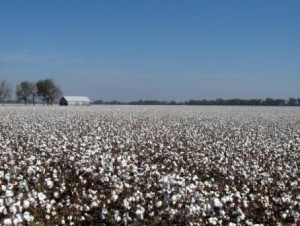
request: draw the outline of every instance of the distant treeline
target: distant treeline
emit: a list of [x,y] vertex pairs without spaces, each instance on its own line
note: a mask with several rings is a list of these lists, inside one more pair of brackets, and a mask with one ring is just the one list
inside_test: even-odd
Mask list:
[[0,80],[0,103],[25,103],[25,105],[29,104],[44,103],[43,104],[51,105],[57,101],[62,96],[62,92],[58,85],[57,86],[53,79],[42,79],[36,82],[27,81],[23,81],[18,84],[17,85],[15,90],[16,100],[11,100],[12,95],[13,91],[12,86],[4,80]]
[[220,99],[210,100],[203,99],[199,100],[191,100],[183,102],[170,101],[150,100],[143,100],[127,102],[122,102],[114,100],[115,101],[107,101],[97,100],[92,103],[98,105],[104,104],[107,105],[229,105],[256,106],[300,106],[300,98],[289,98],[288,100],[282,99],[274,99],[270,98],[262,99],[224,99],[218,98]]

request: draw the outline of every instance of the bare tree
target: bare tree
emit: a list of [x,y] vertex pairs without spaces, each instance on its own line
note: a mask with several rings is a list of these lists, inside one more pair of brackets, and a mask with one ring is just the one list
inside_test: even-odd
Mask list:
[[4,101],[8,100],[11,96],[12,91],[11,86],[10,84],[5,81],[0,81],[0,102],[4,103]]
[[32,104],[35,105],[36,97],[38,96],[37,93],[37,88],[36,83],[31,83],[30,86],[30,95]]
[[62,94],[61,90],[60,89],[54,82],[52,79],[47,79],[43,80],[39,80],[36,85],[37,89],[37,94],[42,100],[44,105],[45,101],[47,105],[52,105],[54,101],[58,99]]
[[27,81],[25,81],[21,82],[21,83],[17,85],[16,90],[16,96],[18,101],[25,101],[23,102],[27,105],[28,102],[31,94],[32,85],[31,83]]

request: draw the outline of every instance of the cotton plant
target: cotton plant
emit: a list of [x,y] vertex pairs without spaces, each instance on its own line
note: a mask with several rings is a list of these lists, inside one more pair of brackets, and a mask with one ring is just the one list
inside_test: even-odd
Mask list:
[[0,127],[0,225],[28,225],[40,222],[44,225],[73,225],[88,224],[101,225],[122,224],[126,225],[143,224],[235,225],[300,224],[300,216],[299,170],[300,162],[300,110],[296,108],[244,107],[156,107],[105,106],[85,108],[73,107],[64,108],[56,107],[24,107],[9,106],[0,109],[1,120]]

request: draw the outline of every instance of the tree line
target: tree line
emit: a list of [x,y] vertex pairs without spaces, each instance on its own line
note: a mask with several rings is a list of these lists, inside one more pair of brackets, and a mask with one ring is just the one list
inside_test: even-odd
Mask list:
[[101,104],[110,105],[221,105],[252,106],[300,106],[300,98],[292,98],[292,97],[287,100],[283,99],[275,99],[271,98],[261,99],[241,99],[237,98],[233,99],[222,99],[220,98],[212,100],[200,99],[202,100],[192,100],[181,102],[171,101],[149,100],[144,100],[125,102],[115,101],[117,100],[109,101],[97,100],[92,103],[97,105]]
[[[43,79],[36,82],[24,81],[16,85],[15,93],[16,95],[16,101],[25,103],[26,105],[30,103],[34,105],[38,102],[42,102],[44,106],[44,104],[51,105],[61,97],[62,95],[61,89],[59,87],[54,81],[53,79]],[[5,81],[0,81],[0,102],[5,102],[9,101],[12,95],[12,86]]]
[[[220,98],[212,100],[200,99],[202,100],[190,100],[182,102],[171,101],[149,100],[142,100],[126,102],[122,102],[114,100],[110,101],[97,100],[93,102],[93,104],[120,105],[233,105],[256,106],[300,106],[300,98],[292,98],[292,97],[287,100],[283,99],[275,99],[271,98],[261,99],[241,99],[237,98],[231,99],[222,99]],[[58,85],[52,79],[46,78],[48,79],[43,79],[36,82],[23,81],[16,85],[15,93],[16,95],[16,101],[25,103],[26,105],[30,103],[34,105],[38,102],[42,102],[44,104],[51,105],[55,102],[62,96],[62,92]],[[9,102],[12,95],[12,86],[8,83],[6,81],[0,80],[0,103]]]

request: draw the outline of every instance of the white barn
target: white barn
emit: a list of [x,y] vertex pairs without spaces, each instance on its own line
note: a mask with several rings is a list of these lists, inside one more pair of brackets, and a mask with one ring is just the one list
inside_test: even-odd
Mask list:
[[59,105],[64,106],[87,106],[91,105],[91,102],[89,98],[84,96],[64,96],[60,99],[59,104]]

